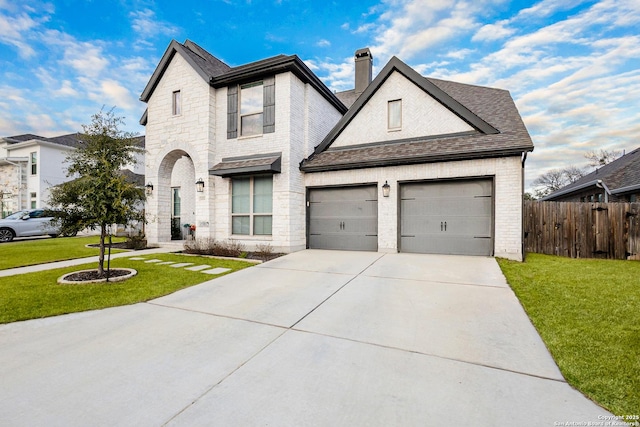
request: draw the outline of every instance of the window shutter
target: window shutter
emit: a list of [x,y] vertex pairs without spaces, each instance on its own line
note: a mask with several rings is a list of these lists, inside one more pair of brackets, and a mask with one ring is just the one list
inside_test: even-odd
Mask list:
[[238,118],[238,86],[234,85],[227,88],[227,112],[228,110],[227,119],[227,139],[237,138]]
[[270,77],[263,80],[263,133],[273,133],[275,130],[275,77]]

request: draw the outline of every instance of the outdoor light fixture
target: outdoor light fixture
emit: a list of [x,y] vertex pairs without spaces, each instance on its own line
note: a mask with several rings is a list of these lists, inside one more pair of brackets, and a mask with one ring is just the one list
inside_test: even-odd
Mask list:
[[151,196],[153,191],[153,186],[151,182],[148,182],[145,187],[146,194],[147,196]]
[[203,192],[205,184],[202,178],[199,178],[197,182],[196,180],[195,186],[196,185],[197,192]]
[[391,188],[387,181],[385,179],[385,183],[382,187],[383,198],[384,197],[389,197]]

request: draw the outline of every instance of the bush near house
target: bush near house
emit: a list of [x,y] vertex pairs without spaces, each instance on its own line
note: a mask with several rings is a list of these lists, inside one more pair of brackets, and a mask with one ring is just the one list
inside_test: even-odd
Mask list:
[[524,263],[498,259],[499,263],[508,281],[554,358],[567,381],[587,396],[617,415],[640,415],[640,262],[632,261],[585,259],[573,259],[541,254],[529,254]]

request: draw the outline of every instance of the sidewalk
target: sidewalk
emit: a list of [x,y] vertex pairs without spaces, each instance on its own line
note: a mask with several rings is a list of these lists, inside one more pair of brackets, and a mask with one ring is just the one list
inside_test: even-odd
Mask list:
[[[42,271],[79,265],[98,262],[98,256],[93,256],[91,257],[81,258],[35,265],[4,270],[0,270],[0,277],[5,277],[22,274]],[[130,251],[115,253],[111,255],[111,259],[135,256],[142,256],[157,253],[167,253],[176,251],[172,248],[153,248],[151,249],[147,249],[135,251]]]

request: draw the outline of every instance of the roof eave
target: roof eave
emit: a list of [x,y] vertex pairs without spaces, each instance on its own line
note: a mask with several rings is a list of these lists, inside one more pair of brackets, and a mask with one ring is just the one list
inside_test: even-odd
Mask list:
[[217,77],[210,78],[209,82],[212,87],[219,88],[235,84],[240,84],[249,82],[269,75],[273,75],[287,72],[291,72],[303,81],[308,83],[338,110],[342,114],[347,113],[347,108],[327,86],[311,71],[297,55],[273,57],[272,60],[261,61],[252,66],[243,66]]
[[553,199],[583,190],[590,187],[597,187],[597,184],[601,182],[601,180],[595,180],[567,189],[561,189],[544,197],[539,200],[542,201],[553,201]]
[[640,184],[635,184],[637,185],[632,185],[623,187],[613,190],[611,190],[611,194],[617,195],[636,191],[640,191]]
[[437,155],[417,156],[397,158],[393,158],[347,163],[340,163],[327,165],[309,166],[305,159],[300,166],[300,170],[307,173],[342,170],[380,167],[399,166],[415,164],[455,161],[474,160],[487,158],[508,157],[516,156],[520,157],[522,153],[532,151],[533,147],[517,147],[506,149],[477,152],[452,153]]

